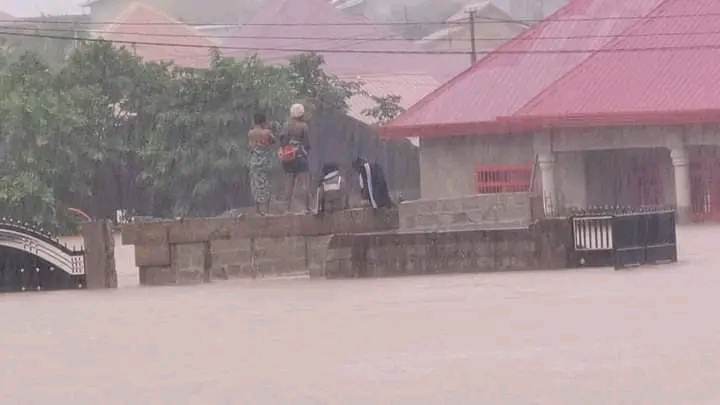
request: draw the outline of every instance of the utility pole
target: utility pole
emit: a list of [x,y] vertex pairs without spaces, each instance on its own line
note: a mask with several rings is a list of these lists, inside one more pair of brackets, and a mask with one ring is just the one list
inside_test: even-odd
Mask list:
[[476,10],[473,8],[468,10],[469,16],[470,31],[471,51],[471,64],[475,63],[477,59],[476,45],[475,40],[475,16]]

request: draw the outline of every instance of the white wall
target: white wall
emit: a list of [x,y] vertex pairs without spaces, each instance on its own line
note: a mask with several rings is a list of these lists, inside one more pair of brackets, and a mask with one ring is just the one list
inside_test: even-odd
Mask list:
[[420,145],[421,188],[422,198],[448,198],[476,194],[476,187],[474,175],[477,166],[483,164],[532,164],[536,153],[543,151],[553,151],[556,157],[555,174],[558,204],[582,207],[598,203],[603,198],[590,196],[605,192],[606,187],[587,177],[586,173],[591,172],[603,176],[603,164],[589,162],[588,157],[593,155],[579,151],[603,151],[627,149],[641,149],[663,148],[656,161],[661,165],[662,191],[662,200],[669,204],[674,202],[674,181],[672,164],[669,159],[669,148],[681,148],[685,145],[720,145],[720,125],[695,125],[691,126],[636,126],[557,130],[528,136],[511,135],[485,136],[463,136],[435,139],[422,139]]
[[586,201],[586,164],[584,152],[562,152],[556,154],[555,174],[554,172],[557,202],[560,206],[569,207],[584,207],[587,205]]
[[534,160],[533,155],[532,136],[512,136],[502,135],[500,136],[462,136],[438,139],[421,139],[420,146],[421,191],[422,198],[432,199],[460,197],[477,193],[475,178],[475,172],[478,165],[509,164],[532,164]]

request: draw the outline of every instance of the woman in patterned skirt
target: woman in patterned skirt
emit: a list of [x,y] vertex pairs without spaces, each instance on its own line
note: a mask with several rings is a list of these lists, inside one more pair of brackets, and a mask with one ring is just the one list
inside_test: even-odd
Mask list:
[[248,134],[250,150],[250,176],[251,188],[256,207],[257,214],[264,215],[269,212],[270,195],[268,178],[271,167],[271,160],[272,146],[275,142],[275,138],[268,126],[267,120],[265,115],[259,113],[254,115],[254,124]]

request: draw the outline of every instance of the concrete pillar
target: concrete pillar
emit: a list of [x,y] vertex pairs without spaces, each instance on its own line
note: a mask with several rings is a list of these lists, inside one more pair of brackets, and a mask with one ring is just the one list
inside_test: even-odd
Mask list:
[[673,148],[671,151],[671,158],[674,171],[675,193],[675,202],[678,218],[678,223],[686,223],[691,222],[692,218],[691,193],[690,181],[689,158],[687,152],[684,148]]
[[80,228],[84,243],[85,255],[86,285],[88,289],[117,288],[117,277],[116,266],[114,256],[114,238],[110,221],[104,220],[83,223]]
[[557,203],[555,181],[555,155],[551,151],[550,153],[542,153],[538,155],[538,162],[542,185],[542,194],[544,210],[546,215],[552,215],[558,210]]

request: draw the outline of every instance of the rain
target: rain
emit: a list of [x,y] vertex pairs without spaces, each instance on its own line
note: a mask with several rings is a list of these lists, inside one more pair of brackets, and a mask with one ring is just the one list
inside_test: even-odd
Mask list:
[[711,0],[368,0],[120,1],[39,0],[21,3],[0,0],[0,283],[5,403],[44,403],[473,404],[720,404],[718,326],[705,313],[717,303],[714,239],[720,214],[718,59],[720,6]]

